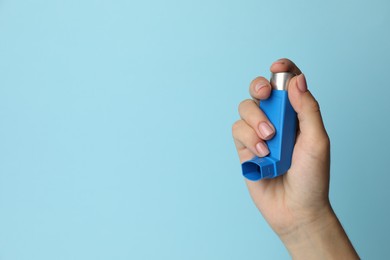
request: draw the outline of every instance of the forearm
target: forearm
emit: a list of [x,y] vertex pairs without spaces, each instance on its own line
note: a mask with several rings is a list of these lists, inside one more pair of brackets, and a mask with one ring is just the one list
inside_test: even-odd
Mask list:
[[352,245],[339,221],[331,208],[330,207],[326,214],[308,223],[303,224],[286,234],[280,235],[283,242],[287,248],[293,259],[359,259],[359,257]]

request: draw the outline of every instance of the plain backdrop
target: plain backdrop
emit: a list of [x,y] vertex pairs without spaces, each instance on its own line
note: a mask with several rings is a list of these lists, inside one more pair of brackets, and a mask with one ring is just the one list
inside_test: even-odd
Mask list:
[[388,244],[390,203],[389,174],[389,118],[390,2],[385,0],[357,1],[205,1],[45,0],[0,0],[0,260],[93,259],[289,259],[289,254],[252,203],[245,186],[231,136],[231,126],[238,117],[237,104],[248,96],[249,82],[258,75],[269,76],[269,66],[275,59],[287,57],[295,61],[306,75],[310,89],[320,103],[325,123],[332,141],[331,201],[352,242],[363,259],[384,259],[390,257]]

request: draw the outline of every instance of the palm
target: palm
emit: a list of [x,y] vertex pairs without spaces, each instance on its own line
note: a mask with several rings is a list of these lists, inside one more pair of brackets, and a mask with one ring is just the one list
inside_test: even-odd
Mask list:
[[301,218],[305,218],[305,216],[298,215],[296,212],[307,214],[311,214],[321,209],[327,201],[329,172],[329,146],[326,141],[322,144],[310,145],[310,140],[306,140],[299,135],[294,149],[291,169],[285,174],[273,179],[264,179],[257,182],[246,181],[251,195],[256,205],[270,225],[278,232],[285,232],[292,227],[291,223],[296,223]]

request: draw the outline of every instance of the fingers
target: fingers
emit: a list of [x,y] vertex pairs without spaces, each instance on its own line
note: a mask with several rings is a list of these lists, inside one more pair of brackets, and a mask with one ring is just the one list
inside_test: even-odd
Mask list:
[[239,106],[239,112],[240,116],[253,130],[257,136],[264,140],[269,140],[274,136],[275,130],[272,124],[268,119],[266,115],[259,109],[258,104],[254,101],[249,99],[241,102]]
[[252,97],[257,103],[261,100],[267,99],[270,95],[271,91],[271,86],[268,80],[263,77],[256,77],[251,83],[249,89],[250,94]]
[[266,145],[257,135],[253,128],[248,125],[244,120],[240,120],[233,124],[232,130],[233,136],[235,143],[241,162],[243,162],[252,159],[256,155],[260,157],[263,157],[270,153]]
[[[275,135],[275,129],[264,113],[259,108],[260,100],[266,99],[270,96],[272,88],[268,80],[263,77],[257,77],[250,83],[250,94],[254,100],[245,100],[239,104],[239,111],[241,119],[233,125],[233,136],[241,162],[252,159],[255,155],[263,157],[270,153],[264,140],[270,140]],[[289,100],[294,109],[297,113],[299,122],[299,139],[303,141],[305,149],[312,150],[313,144],[316,148],[322,144],[329,145],[329,140],[324,127],[318,103],[308,89],[305,77],[297,66],[291,61],[287,59],[280,59],[272,64],[270,69],[272,73],[285,72],[290,72],[297,75],[290,81],[288,89]]]
[[302,73],[298,67],[290,60],[285,58],[283,58],[276,61],[271,65],[270,69],[272,73],[285,72],[289,72],[299,75]]
[[233,126],[233,135],[239,156],[241,162],[243,162],[252,159],[255,155],[259,157],[263,157],[269,154],[269,150],[264,140],[267,140],[273,137],[275,130],[273,126],[269,121],[265,114],[260,110],[256,102],[248,99],[240,103],[239,108],[239,114],[242,119],[236,122]]

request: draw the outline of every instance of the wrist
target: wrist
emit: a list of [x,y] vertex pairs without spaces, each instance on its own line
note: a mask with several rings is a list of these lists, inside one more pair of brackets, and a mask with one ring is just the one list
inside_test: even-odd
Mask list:
[[324,210],[307,218],[291,229],[287,232],[279,235],[284,244],[293,258],[294,259],[360,259],[349,240],[344,230],[330,205],[328,207],[324,208]]
[[321,211],[309,212],[304,214],[300,213],[295,216],[294,224],[280,232],[278,234],[280,238],[286,246],[294,246],[298,244],[304,243],[310,237],[320,233],[329,226],[333,225],[337,218],[334,213],[330,205],[324,206]]

